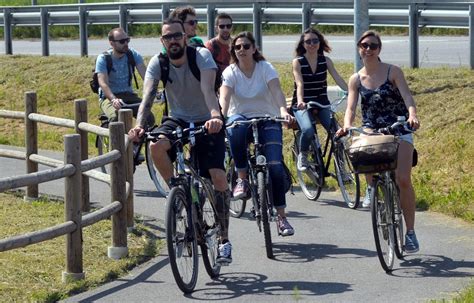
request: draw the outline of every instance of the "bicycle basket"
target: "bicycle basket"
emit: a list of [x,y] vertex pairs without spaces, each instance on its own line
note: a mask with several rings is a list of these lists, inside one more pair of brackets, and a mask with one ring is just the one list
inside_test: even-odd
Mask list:
[[360,136],[352,138],[352,143],[347,150],[350,159],[357,173],[377,173],[396,169],[397,165],[398,148],[399,142],[397,138],[392,135],[375,135],[371,136]]

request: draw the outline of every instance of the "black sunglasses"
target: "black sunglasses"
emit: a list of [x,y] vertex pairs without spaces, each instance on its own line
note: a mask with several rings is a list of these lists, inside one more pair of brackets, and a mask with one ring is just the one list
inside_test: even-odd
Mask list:
[[195,20],[190,20],[186,22],[183,22],[189,24],[191,26],[195,26],[193,25],[198,24],[198,20],[197,19]]
[[360,47],[364,49],[377,50],[379,48],[380,44],[376,43],[360,43],[359,46]]
[[184,34],[185,33],[179,32],[177,32],[173,34],[163,35],[162,38],[163,40],[168,42],[172,40],[172,39],[177,40],[181,40],[183,38]]
[[223,28],[231,29],[233,25],[234,24],[222,24],[218,25],[219,29],[225,29]]
[[310,39],[304,40],[304,43],[308,45],[314,44],[314,45],[319,43],[321,41],[317,38],[312,38],[314,39]]
[[234,47],[236,51],[241,50],[242,46],[244,50],[249,50],[251,46],[251,44],[238,44],[237,46],[237,43]]
[[128,38],[130,37],[118,40],[111,40],[114,42],[119,42],[121,44],[125,44],[126,42],[128,43],[130,42],[130,38]]

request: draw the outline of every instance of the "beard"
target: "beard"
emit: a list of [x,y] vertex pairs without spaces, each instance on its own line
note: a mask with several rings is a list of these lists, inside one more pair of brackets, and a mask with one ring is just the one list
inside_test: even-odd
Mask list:
[[179,44],[173,44],[172,46],[171,44],[167,52],[169,57],[169,58],[174,60],[176,59],[180,59],[184,54],[184,52],[185,48],[180,46]]
[[117,48],[114,50],[118,53],[123,54],[127,53],[127,52],[129,49],[128,45],[127,45],[122,48]]
[[230,33],[222,33],[220,36],[221,39],[225,41],[228,41],[231,37]]

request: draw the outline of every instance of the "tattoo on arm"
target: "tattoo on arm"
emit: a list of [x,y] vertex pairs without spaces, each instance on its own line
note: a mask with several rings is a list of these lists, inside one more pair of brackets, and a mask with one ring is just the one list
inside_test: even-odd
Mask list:
[[144,85],[143,99],[138,110],[137,117],[137,124],[140,125],[145,126],[148,115],[151,113],[151,110],[156,93],[159,80],[154,79],[153,81],[147,79]]

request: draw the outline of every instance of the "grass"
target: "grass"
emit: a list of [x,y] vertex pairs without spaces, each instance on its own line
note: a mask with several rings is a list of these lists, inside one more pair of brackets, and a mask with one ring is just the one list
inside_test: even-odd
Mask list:
[[[125,274],[129,270],[139,264],[155,256],[161,247],[161,241],[157,241],[154,232],[140,224],[136,224],[135,232],[129,233],[128,238],[129,256],[120,260],[113,260],[107,257],[107,248],[111,242],[111,220],[104,220],[83,229],[83,270],[85,274],[85,279],[81,281],[65,284],[61,282],[62,273],[65,269],[65,240],[64,236],[22,248],[0,253],[0,266],[2,270],[0,277],[0,302],[55,302],[74,294],[88,290]],[[2,225],[0,229],[0,239],[22,234],[52,226],[64,222],[64,204],[44,199],[30,203],[24,201],[18,196],[11,194],[0,194],[0,221]]]
[[[416,146],[419,152],[419,165],[413,169],[413,181],[415,185],[418,209],[438,211],[474,223],[474,133],[474,103],[471,99],[474,94],[474,72],[466,68],[442,68],[403,69],[409,85],[416,101],[422,128],[415,135]],[[97,118],[99,111],[97,96],[91,92],[88,84],[95,58],[62,57],[58,56],[45,57],[31,56],[0,56],[0,109],[23,111],[24,92],[35,89],[38,94],[38,112],[58,117],[73,118],[73,99],[84,98],[88,100],[89,122],[99,124]],[[24,124],[18,120],[0,119],[0,144],[24,146]],[[72,131],[41,124],[39,128],[39,147],[44,149],[63,150],[62,135]],[[279,72],[285,96],[292,96],[293,83],[290,64],[274,64]],[[352,64],[336,62],[336,67],[345,80],[354,72]],[[285,132],[285,147],[291,146],[292,138],[291,133]],[[89,150],[91,154],[95,153],[93,137],[91,135]],[[155,115],[160,116],[161,109],[154,105]],[[291,163],[291,157],[286,149],[285,159]],[[295,164],[289,163],[288,167],[294,171]],[[336,189],[335,182],[328,185]],[[331,78],[329,85],[334,85]]]

